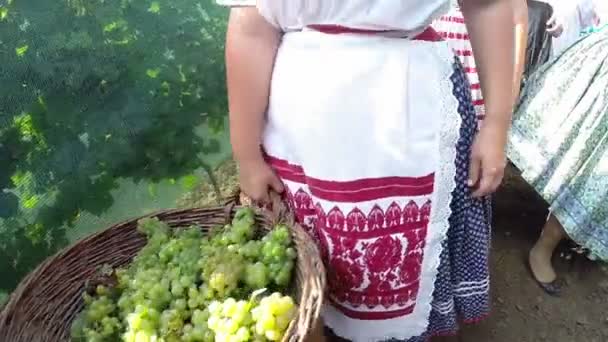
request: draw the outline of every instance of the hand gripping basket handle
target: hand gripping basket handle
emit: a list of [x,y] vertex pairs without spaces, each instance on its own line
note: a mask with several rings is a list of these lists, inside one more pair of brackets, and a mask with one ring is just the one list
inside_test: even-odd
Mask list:
[[[269,194],[270,200],[266,206],[260,205],[260,207],[264,208],[269,213],[271,218],[277,223],[280,221],[286,221],[290,224],[294,222],[293,213],[292,215],[291,211],[280,194],[273,190],[269,190]],[[239,204],[247,206],[251,206],[256,205],[253,200],[244,193],[239,190],[238,196],[237,196]]]

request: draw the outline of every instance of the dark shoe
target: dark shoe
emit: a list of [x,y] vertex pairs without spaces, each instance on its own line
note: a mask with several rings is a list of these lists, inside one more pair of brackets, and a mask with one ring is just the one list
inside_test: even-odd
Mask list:
[[544,292],[551,296],[556,297],[561,297],[562,289],[562,285],[561,280],[557,279],[551,282],[547,283],[539,281],[535,276],[529,261],[529,257],[530,256],[526,257],[525,263],[530,274],[533,279]]
[[544,283],[534,279],[541,289],[546,293],[551,296],[556,297],[561,297],[562,286],[558,280],[548,283]]

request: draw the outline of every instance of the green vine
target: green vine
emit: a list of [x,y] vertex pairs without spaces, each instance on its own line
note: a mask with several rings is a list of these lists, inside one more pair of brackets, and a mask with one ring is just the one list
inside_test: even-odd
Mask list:
[[49,1],[27,0],[0,0],[0,60],[3,64],[0,73],[0,255],[0,273],[16,275],[0,279],[0,288],[11,289],[22,276],[43,259],[66,243],[66,230],[84,213],[100,215],[114,204],[112,193],[118,186],[118,179],[153,182],[187,177],[200,168],[209,169],[208,163],[196,157],[217,153],[220,143],[211,133],[201,137],[193,128],[207,126],[211,132],[222,132],[226,114],[223,56],[226,11],[210,1],[190,0],[71,0]]

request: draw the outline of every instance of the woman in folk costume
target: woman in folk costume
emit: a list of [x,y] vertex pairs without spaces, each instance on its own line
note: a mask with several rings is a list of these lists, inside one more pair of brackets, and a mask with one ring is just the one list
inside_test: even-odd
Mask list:
[[596,10],[595,0],[545,0],[554,8],[554,13],[548,23],[549,27],[549,31],[554,37],[552,44],[553,55],[556,56],[562,53],[581,38],[581,32],[590,28],[598,25],[600,19]]
[[449,10],[449,0],[257,0],[232,9],[226,43],[226,55],[232,149],[239,168],[241,190],[259,203],[268,200],[269,191],[284,191],[297,216],[320,246],[328,272],[328,300],[322,314],[324,324],[339,337],[355,341],[422,341],[433,335],[456,333],[458,322],[475,322],[486,316],[489,310],[488,246],[489,242],[490,206],[487,196],[499,186],[505,165],[505,149],[512,108],[511,78],[513,73],[512,7],[509,0],[464,0],[462,10],[467,20],[485,96],[486,119],[478,134],[476,117],[463,67],[444,41],[429,25]]
[[[452,7],[448,13],[437,20],[433,24],[434,29],[448,42],[456,54],[460,59],[465,69],[470,84],[473,102],[479,121],[483,120],[484,112],[484,102],[475,60],[463,14],[460,8],[460,0],[452,0]],[[518,99],[522,75],[525,67],[528,27],[528,13],[526,0],[512,0],[514,15],[515,47],[513,87],[514,91],[514,104]]]
[[564,52],[544,65],[532,75],[523,91],[521,100],[514,117],[513,129],[510,135],[509,158],[522,171],[522,175],[550,205],[550,214],[539,239],[529,253],[529,262],[533,275],[542,288],[549,294],[556,295],[560,294],[560,283],[551,264],[551,259],[556,247],[563,238],[570,238],[588,250],[592,258],[608,261],[608,208],[606,202],[608,192],[608,27],[604,27],[578,41]]

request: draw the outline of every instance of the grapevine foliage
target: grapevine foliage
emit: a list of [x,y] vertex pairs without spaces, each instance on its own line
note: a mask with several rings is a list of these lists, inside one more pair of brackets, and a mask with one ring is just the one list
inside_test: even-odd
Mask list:
[[218,151],[218,141],[211,136],[196,135],[195,127],[210,127],[212,132],[221,132],[226,113],[226,103],[223,58],[223,45],[226,22],[226,11],[209,0],[64,0],[50,1],[28,0],[0,0],[0,156],[0,260],[0,273],[16,275],[0,279],[0,287],[9,289],[37,263],[66,243],[66,230],[82,213],[101,214],[113,205],[112,191],[117,188],[117,180],[152,181],[182,177],[190,174],[205,162],[198,157]]

